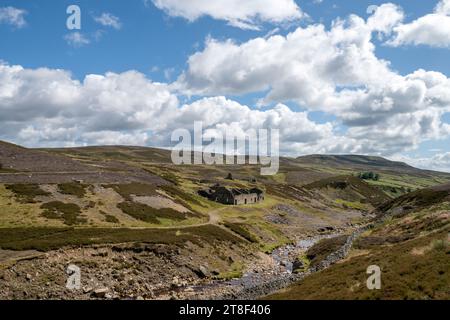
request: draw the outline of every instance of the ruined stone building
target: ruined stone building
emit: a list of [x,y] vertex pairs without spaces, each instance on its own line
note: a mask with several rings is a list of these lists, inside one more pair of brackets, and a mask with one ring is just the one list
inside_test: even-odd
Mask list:
[[199,192],[199,194],[213,201],[218,202],[223,204],[234,205],[242,205],[258,203],[264,200],[264,195],[263,191],[257,188],[247,189],[230,188],[222,186],[215,186],[207,190],[203,190]]

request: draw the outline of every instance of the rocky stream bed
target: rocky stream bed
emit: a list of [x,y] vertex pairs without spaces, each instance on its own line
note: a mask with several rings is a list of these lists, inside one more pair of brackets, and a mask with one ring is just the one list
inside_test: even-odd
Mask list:
[[231,300],[238,300],[257,299],[287,287],[291,284],[302,279],[310,274],[321,270],[345,258],[350,250],[355,238],[365,230],[365,228],[361,228],[354,231],[348,236],[344,244],[337,250],[329,255],[316,266],[307,268],[302,272],[294,272],[294,263],[298,263],[297,257],[303,254],[322,239],[339,237],[343,234],[320,235],[307,238],[297,241],[295,245],[287,245],[276,249],[261,263],[249,267],[242,277],[235,279],[224,281],[212,281],[208,284],[197,286],[187,286],[176,291],[176,294],[172,293],[172,298],[182,299]]

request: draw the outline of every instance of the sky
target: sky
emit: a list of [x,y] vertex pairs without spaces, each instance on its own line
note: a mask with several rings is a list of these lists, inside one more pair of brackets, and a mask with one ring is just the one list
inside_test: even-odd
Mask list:
[[[0,139],[31,147],[43,147],[118,144],[169,147],[172,132],[180,128],[192,129],[194,121],[202,121],[207,132],[214,137],[227,129],[239,133],[250,129],[273,128],[280,130],[280,150],[283,155],[297,156],[311,153],[380,155],[395,160],[401,160],[422,168],[450,171],[450,8],[450,0],[411,1],[321,0],[62,0],[0,0]],[[80,29],[68,29],[67,21],[71,16],[66,9],[75,4],[80,10]]]

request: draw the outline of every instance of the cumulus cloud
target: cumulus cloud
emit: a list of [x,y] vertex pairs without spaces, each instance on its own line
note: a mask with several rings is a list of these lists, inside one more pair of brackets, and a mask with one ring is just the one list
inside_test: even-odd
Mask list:
[[79,32],[74,32],[67,34],[64,36],[64,40],[71,46],[76,47],[76,48],[84,46],[90,43],[90,41],[88,37],[87,37],[83,34]]
[[[120,74],[110,73],[103,75],[87,75],[82,82],[72,79],[71,74],[63,70],[47,69],[26,69],[22,67],[3,64],[0,68],[0,116],[2,125],[0,135],[4,137],[13,137],[17,134],[21,142],[38,144],[55,143],[63,145],[69,142],[84,143],[105,142],[105,136],[111,132],[117,132],[120,139],[113,139],[109,141],[132,141],[131,136],[138,137],[135,142],[142,145],[147,131],[161,131],[170,122],[167,117],[175,113],[178,103],[177,97],[170,93],[166,85],[152,82],[139,72],[131,71]],[[30,141],[30,136],[36,139]]]
[[194,21],[203,16],[209,16],[215,19],[227,21],[229,25],[244,29],[259,29],[260,23],[266,22],[278,24],[283,23],[290,22],[303,18],[304,14],[294,0],[249,0],[245,1],[235,0],[217,0],[213,1],[207,0],[195,0],[191,1],[179,0],[153,0],[154,5],[158,8],[165,11],[168,15],[176,17],[182,17],[190,21]]
[[414,148],[424,140],[450,134],[448,124],[441,122],[441,115],[450,109],[450,80],[442,73],[420,70],[404,76],[391,69],[389,62],[378,58],[375,54],[375,47],[372,41],[374,34],[388,36],[393,28],[403,20],[403,13],[396,5],[387,4],[375,8],[367,20],[354,15],[335,21],[328,31],[322,24],[310,25],[304,28],[300,27],[285,36],[276,35],[266,38],[257,38],[240,44],[230,40],[220,41],[207,38],[204,50],[195,53],[188,59],[188,68],[179,78],[173,87],[189,95],[241,95],[251,93],[261,93],[265,95],[260,102],[262,106],[291,100],[310,111],[322,111],[336,116],[343,125],[349,128],[346,137],[357,140],[360,152],[390,154]]
[[[389,155],[409,149],[426,139],[438,139],[450,133],[450,125],[441,123],[440,116],[441,108],[422,110],[395,115],[383,122],[370,126],[355,126],[343,131],[333,122],[317,123],[311,119],[308,111],[294,111],[281,103],[265,110],[251,108],[222,96],[204,98],[181,105],[168,84],[153,82],[140,72],[132,71],[119,74],[113,73],[88,75],[81,81],[72,78],[68,71],[53,69],[27,69],[20,66],[0,64],[0,138],[29,146],[63,146],[107,144],[142,145],[169,147],[171,134],[175,129],[184,128],[191,130],[195,121],[202,121],[206,136],[215,136],[230,130],[237,134],[246,132],[251,129],[280,129],[280,154],[295,156],[312,153],[355,153]],[[436,94],[445,88],[437,88],[445,77],[440,74],[418,71],[412,78],[426,79],[426,87],[435,88]]]
[[1,137],[16,140],[27,145],[45,145],[52,146],[69,145],[120,144],[169,146],[169,138],[172,131],[178,128],[192,129],[194,121],[202,121],[208,135],[223,133],[227,130],[242,132],[252,129],[267,128],[279,128],[281,138],[281,153],[291,155],[332,152],[336,153],[359,152],[369,152],[369,143],[363,138],[337,135],[332,123],[319,124],[309,119],[308,112],[294,112],[284,105],[280,104],[266,111],[255,110],[224,97],[204,98],[192,103],[180,106],[176,97],[169,92],[166,85],[153,83],[137,72],[128,72],[123,74],[89,75],[81,82],[71,79],[70,74],[64,71],[43,69],[31,70],[19,67],[3,66],[0,73],[5,78],[9,78],[9,88],[1,87],[0,111],[2,122]]
[[406,162],[416,167],[424,169],[442,171],[446,172],[450,172],[450,152],[445,152],[441,153],[437,153],[430,157],[419,157],[397,156],[393,158],[396,160]]
[[414,45],[426,45],[434,47],[450,47],[450,0],[441,0],[434,10],[434,12],[421,17],[409,23],[397,25],[393,29],[395,36],[387,42],[391,46]]
[[25,14],[26,16],[26,11],[22,9],[20,9],[13,7],[9,6],[7,7],[0,7],[0,24],[8,24],[18,28],[22,28],[26,25]]
[[371,10],[368,10],[371,15],[368,19],[367,22],[368,27],[372,30],[387,35],[391,34],[393,28],[399,25],[404,19],[404,15],[403,11],[400,7],[396,5],[391,3],[387,3],[379,6],[372,6],[368,8]]
[[83,81],[74,80],[69,72],[63,70],[47,69],[26,69],[22,67],[3,64],[0,68],[0,137],[30,146],[62,146],[104,144],[120,144],[170,146],[170,136],[175,129],[184,128],[191,130],[195,121],[202,121],[207,135],[224,133],[228,130],[235,132],[245,132],[250,129],[279,128],[282,142],[282,151],[286,154],[294,154],[325,150],[332,140],[336,140],[333,124],[329,123],[319,124],[309,119],[308,112],[295,112],[283,104],[279,104],[273,108],[265,111],[256,110],[223,97],[203,98],[192,103],[181,105],[167,84],[155,83],[136,71],[131,71],[119,74],[109,73],[102,75],[87,75]]
[[121,29],[122,25],[122,24],[119,18],[110,13],[102,13],[100,16],[94,17],[94,20],[98,23],[102,25],[102,26],[111,27],[117,30]]

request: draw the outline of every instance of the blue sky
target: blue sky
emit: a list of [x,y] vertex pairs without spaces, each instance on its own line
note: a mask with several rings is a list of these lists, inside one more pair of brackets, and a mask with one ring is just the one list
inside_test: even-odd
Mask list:
[[[241,30],[206,16],[192,23],[180,18],[171,18],[151,4],[146,6],[142,0],[123,1],[119,0],[61,0],[57,1],[49,0],[32,1],[20,0],[2,0],[2,7],[10,6],[23,8],[28,12],[26,16],[27,26],[23,29],[1,26],[0,31],[1,42],[0,47],[2,59],[12,64],[19,64],[33,69],[44,66],[51,68],[61,68],[69,70],[79,79],[90,73],[121,72],[134,69],[146,74],[156,81],[167,81],[164,75],[164,70],[175,69],[170,74],[174,77],[185,68],[187,57],[202,47],[207,36],[219,39],[226,39],[230,38],[242,41],[267,34],[274,26],[268,25],[260,31]],[[406,73],[421,68],[443,72],[450,76],[450,65],[448,61],[448,49],[439,49],[423,47],[391,48],[380,45],[377,49],[377,55],[392,62],[393,68],[402,73]],[[364,0],[324,1],[318,5],[310,1],[296,1],[310,16],[313,22],[322,22],[328,26],[335,18],[355,14],[365,18],[367,6],[385,3],[387,1]],[[66,26],[66,8],[72,4],[79,5],[82,11],[82,32],[90,36],[100,30],[104,32],[101,39],[81,48],[70,48],[64,40],[64,35],[68,33]],[[438,1],[403,1],[394,1],[403,7],[410,21],[431,11]],[[118,31],[98,25],[92,17],[108,12],[119,17],[123,24],[122,29]],[[296,26],[280,31],[285,35]]]
[[[286,38],[297,30],[320,24],[328,31],[332,29],[333,21],[347,18],[352,13],[366,20],[371,16],[366,9],[372,5],[381,6],[388,1],[362,0],[324,1],[304,0],[285,0],[285,4],[291,2],[306,15],[301,18],[275,22],[256,9],[261,15],[251,21],[259,30],[252,30],[233,25],[233,21],[207,12],[193,21],[177,16],[168,9],[157,8],[152,1],[136,0],[129,1],[109,0],[56,1],[52,0],[29,1],[23,0],[2,0],[0,4],[0,58],[9,69],[13,66],[20,66],[25,70],[37,71],[40,67],[52,70],[61,82],[68,80],[54,71],[60,68],[71,73],[69,78],[82,83],[88,74],[103,75],[110,72],[120,75],[131,70],[143,75],[152,86],[156,83],[162,83],[166,93],[175,96],[179,109],[183,103],[192,105],[201,100],[224,96],[227,100],[249,107],[257,117],[271,117],[271,112],[280,103],[286,106],[294,113],[291,118],[307,115],[305,126],[318,126],[306,132],[287,133],[287,144],[296,144],[295,138],[316,137],[327,140],[322,134],[327,130],[341,136],[336,138],[336,142],[340,147],[321,146],[314,149],[314,142],[302,146],[302,150],[291,149],[288,153],[328,152],[333,153],[356,153],[378,154],[398,159],[405,159],[417,165],[443,169],[450,168],[449,137],[441,132],[447,132],[450,119],[447,106],[424,118],[424,113],[433,108],[395,113],[398,117],[422,118],[417,123],[433,122],[434,128],[416,139],[411,136],[409,140],[399,131],[388,136],[400,141],[394,145],[367,136],[372,132],[383,132],[379,119],[371,128],[349,125],[349,118],[361,120],[364,112],[352,110],[330,112],[310,100],[301,97],[272,99],[263,105],[257,103],[269,95],[278,84],[269,82],[258,86],[265,89],[229,90],[223,86],[211,86],[199,88],[197,83],[183,83],[183,89],[174,91],[173,87],[180,75],[185,73],[193,79],[200,79],[205,73],[195,75],[194,64],[188,59],[195,54],[204,54],[205,59],[213,59],[206,54],[211,45],[207,39],[214,39],[223,46],[231,38],[237,50],[245,51],[245,44],[257,38],[268,39],[272,33]],[[396,7],[401,9],[404,16],[402,21],[394,21],[391,29],[380,37],[374,33],[370,42],[375,48],[371,54],[379,61],[385,60],[390,62],[389,71],[405,77],[420,69],[438,72],[446,77],[450,77],[449,44],[421,43],[409,35],[397,45],[389,45],[387,38],[393,37],[397,27],[409,28],[412,22],[434,12],[439,1],[422,1],[392,0]],[[47,118],[47,110],[23,123],[14,118],[3,126],[12,130],[0,132],[0,137],[28,145],[61,145],[101,143],[109,143],[105,140],[85,139],[79,135],[96,136],[99,131],[80,127],[73,115],[53,110],[56,114]],[[80,6],[82,27],[78,32],[89,42],[82,45],[71,45],[67,40],[67,36],[74,32],[66,29],[66,7],[74,4]],[[152,127],[142,127],[138,133],[130,129],[132,124],[117,124],[120,137],[125,134],[150,135],[143,139],[127,140],[123,143],[154,145],[164,144],[163,131],[159,132],[158,139],[151,137],[159,130]],[[22,10],[25,24],[20,26],[2,17],[2,8],[16,8]],[[119,19],[120,28],[104,25],[96,21],[104,13]],[[2,102],[0,85],[0,112],[10,112],[10,100]],[[359,74],[356,81],[364,86],[372,86],[371,79],[362,79]],[[422,129],[405,127],[405,131],[411,130],[411,135],[426,131]],[[363,130],[365,141],[362,146],[356,146],[358,138]],[[42,139],[29,140],[26,133],[31,131]],[[71,128],[57,137],[47,131],[62,131],[70,126]],[[443,162],[448,155],[448,163],[433,165],[433,158]],[[351,138],[355,146],[348,145],[344,140]],[[223,80],[221,75],[214,79],[215,84]],[[217,113],[215,105],[206,110]],[[63,114],[69,118],[65,123],[62,119]],[[254,68],[248,67],[247,73],[251,73]],[[201,7],[195,12],[203,12]],[[93,105],[86,109],[92,110]]]

